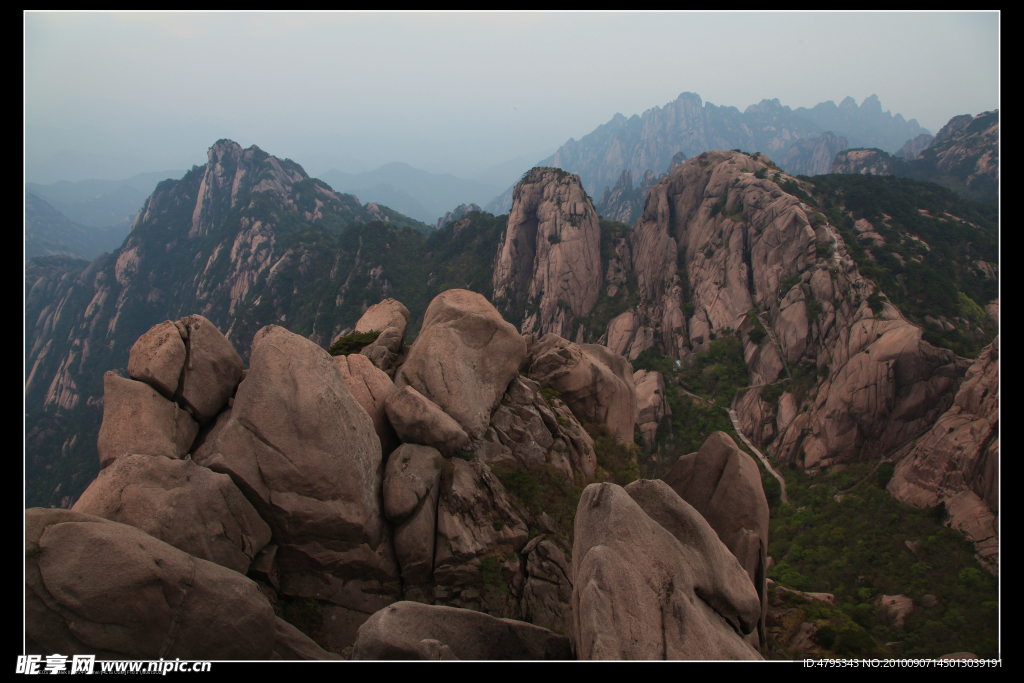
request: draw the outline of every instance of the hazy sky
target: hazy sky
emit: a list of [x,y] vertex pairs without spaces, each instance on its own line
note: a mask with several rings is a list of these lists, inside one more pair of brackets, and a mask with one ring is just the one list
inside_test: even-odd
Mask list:
[[354,172],[401,160],[426,170],[470,177],[484,168],[520,156],[542,158],[571,137],[580,138],[619,112],[629,117],[673,100],[683,91],[696,92],[707,102],[744,108],[768,97],[794,108],[852,96],[858,101],[877,93],[883,107],[936,132],[951,116],[999,107],[999,13],[983,13],[41,13],[25,13],[25,156],[29,174],[56,155],[86,163],[96,155],[135,161],[141,171],[183,167],[205,162],[206,148],[223,136],[296,161],[313,174],[335,167]]

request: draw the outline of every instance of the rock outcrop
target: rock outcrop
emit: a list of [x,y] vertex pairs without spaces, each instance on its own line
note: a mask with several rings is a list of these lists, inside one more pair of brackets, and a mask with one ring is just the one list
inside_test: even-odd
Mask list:
[[907,141],[901,149],[896,154],[897,157],[902,157],[908,161],[911,161],[918,158],[923,150],[931,146],[937,138],[927,134],[921,134]]
[[811,176],[828,173],[837,154],[847,149],[849,145],[846,138],[827,131],[817,138],[813,138],[796,141],[786,154],[781,163],[782,168],[792,175],[806,175]]
[[388,462],[383,483],[384,516],[395,525],[394,540],[395,552],[406,590],[414,585],[427,583],[433,578],[434,556],[434,543],[443,457],[436,449],[407,443],[399,447]]
[[101,467],[106,467],[123,455],[135,453],[178,459],[186,455],[199,431],[199,425],[175,403],[164,398],[154,389],[145,383],[123,378],[109,370],[104,377],[104,412],[97,445]]
[[608,425],[614,435],[619,441],[632,442],[636,410],[636,390],[634,386],[632,369],[626,359],[614,354],[605,346],[590,344],[575,344],[553,334],[548,334],[536,341],[532,341],[526,361],[529,377],[542,387],[557,390],[579,420]]
[[100,659],[157,659],[250,660],[271,658],[277,638],[274,611],[255,583],[236,571],[190,555],[133,527],[78,512],[35,508],[25,511],[26,652],[43,655],[95,653]]
[[553,333],[567,338],[572,335],[574,320],[589,314],[597,302],[602,285],[602,272],[598,215],[578,178],[557,168],[533,168],[516,187],[515,197],[494,269],[493,286],[498,307],[508,313],[523,305],[533,311],[523,324],[523,332]]
[[452,289],[438,295],[427,309],[420,332],[395,378],[395,386],[399,389],[410,386],[438,406],[456,421],[471,438],[480,440],[488,426],[491,412],[497,405],[510,381],[516,374],[526,355],[526,344],[512,325],[504,321],[496,309],[481,295],[465,290]]
[[661,373],[652,371],[638,370],[634,374],[634,382],[636,389],[637,410],[636,423],[640,430],[644,448],[648,451],[653,449],[658,425],[663,418],[672,414],[666,398],[666,392],[664,379]]
[[998,568],[998,540],[996,520],[992,510],[998,511],[999,413],[999,340],[998,336],[970,366],[951,407],[937,419],[932,428],[901,453],[888,489],[897,499],[918,507],[931,507],[945,502],[953,526],[963,531],[975,545],[982,560]]
[[661,481],[638,481],[628,491],[609,483],[589,485],[582,495],[576,517],[573,553],[573,591],[574,635],[579,659],[760,659],[744,636],[755,629],[761,612],[757,595],[746,573],[703,518]]
[[725,432],[714,432],[705,442],[697,453],[681,456],[672,468],[662,479],[703,517],[744,569],[759,598],[761,611],[756,634],[762,644],[766,642],[764,624],[767,607],[767,558],[769,511],[758,467],[751,457],[741,451]]
[[393,382],[385,373],[373,365],[366,356],[359,354],[352,354],[345,356],[335,356],[334,360],[352,396],[367,413],[373,422],[374,429],[380,441],[383,457],[385,461],[389,455],[399,444],[398,437],[387,416],[385,406],[387,399],[396,391]]
[[486,463],[508,462],[528,469],[546,463],[563,473],[568,481],[574,481],[578,475],[586,479],[593,476],[597,466],[593,440],[567,405],[561,398],[546,399],[538,383],[524,376],[516,376],[512,381],[500,404],[491,415],[490,425],[481,442],[475,443],[476,453]]
[[[534,625],[508,619],[500,619],[474,611],[442,606],[432,606],[411,602],[398,602],[376,613],[360,629],[355,645],[354,658],[380,660],[425,658],[422,653],[446,646],[457,660],[555,660],[572,658],[568,639]],[[435,641],[434,648],[421,645],[425,641]]]
[[71,510],[133,526],[195,557],[214,562],[245,575],[253,559],[270,540],[271,530],[228,477],[197,465],[189,459],[179,460],[143,455],[123,455],[100,473],[75,504]]
[[382,457],[380,443],[370,418],[349,392],[336,363],[322,348],[275,325],[260,330],[253,342],[249,372],[237,391],[230,414],[219,422],[193,457],[197,464],[228,474],[273,530],[282,593],[290,596],[319,599],[350,611],[353,619],[364,619],[399,596],[399,571],[390,549],[390,535],[381,514]]
[[361,350],[360,354],[369,358],[374,365],[381,370],[387,372],[389,377],[393,377],[395,373],[394,366],[402,352],[410,314],[407,308],[395,299],[388,298],[368,308],[356,324],[354,328],[356,332],[380,332],[379,337]]

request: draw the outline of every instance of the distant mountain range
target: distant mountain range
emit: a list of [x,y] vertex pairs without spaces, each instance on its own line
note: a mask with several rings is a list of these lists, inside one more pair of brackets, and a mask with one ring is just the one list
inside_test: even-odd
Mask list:
[[129,232],[130,222],[104,227],[87,226],[72,221],[41,198],[26,192],[25,199],[25,260],[40,256],[65,256],[77,259],[92,260],[104,252],[110,252],[119,247]]
[[382,166],[374,171],[352,174],[333,169],[321,174],[319,178],[330,185],[336,191],[356,195],[363,202],[382,203],[407,216],[432,224],[449,211],[461,204],[472,203],[483,204],[501,190],[500,186],[459,178],[450,174],[435,174],[415,168],[405,163],[397,162]]
[[[674,101],[628,118],[619,114],[579,140],[570,139],[551,156],[538,162],[539,166],[551,166],[579,174],[585,189],[592,196],[599,197],[605,187],[615,187],[624,170],[629,170],[633,178],[641,179],[648,170],[658,174],[666,172],[673,156],[681,151],[688,158],[713,149],[737,149],[765,154],[789,173],[811,175],[827,172],[831,159],[824,160],[828,150],[834,153],[845,146],[871,145],[894,153],[909,139],[928,132],[914,119],[907,121],[901,115],[882,110],[877,95],[869,96],[859,107],[849,96],[838,105],[829,100],[810,109],[784,107],[778,99],[764,100],[742,112],[737,108],[704,103],[696,93],[684,92]],[[486,204],[484,208],[496,214],[507,212],[512,202],[511,192],[507,191]],[[802,141],[816,141],[792,156],[789,152]],[[788,156],[790,167],[781,165]]]

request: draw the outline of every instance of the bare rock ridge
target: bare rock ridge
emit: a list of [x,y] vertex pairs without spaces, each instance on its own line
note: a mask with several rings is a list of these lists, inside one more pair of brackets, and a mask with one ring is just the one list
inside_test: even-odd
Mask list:
[[493,286],[499,309],[508,314],[519,308],[528,311],[522,327],[524,332],[552,333],[571,339],[574,321],[590,313],[597,301],[602,283],[599,216],[577,177],[555,168],[535,168],[516,186],[513,206],[494,270]]
[[[714,151],[686,160],[651,189],[643,214],[628,233],[630,263],[641,304],[608,324],[608,346],[620,353],[635,346],[645,328],[659,333],[661,350],[684,363],[693,353],[709,349],[711,337],[738,330],[753,385],[770,384],[783,377],[786,365],[813,364],[820,376],[809,402],[756,436],[768,454],[813,470],[833,464],[886,455],[926,431],[952,402],[952,394],[967,367],[950,352],[923,342],[921,329],[905,320],[896,308],[888,304],[876,315],[866,303],[876,286],[861,276],[834,230],[795,197],[778,187],[789,176],[757,177],[770,171],[763,159],[739,153]],[[741,424],[762,424],[771,411],[757,399],[759,389],[752,389],[737,408]],[[760,343],[751,342],[752,310],[758,312],[770,335]],[[827,248],[828,256],[818,256],[818,247]]]
[[[531,512],[498,478],[520,469],[542,468],[570,482],[592,481],[597,466],[593,442],[578,420],[606,421],[625,411],[631,439],[635,396],[629,362],[597,346],[520,336],[482,296],[452,289],[434,299],[422,332],[396,373],[400,382],[417,381],[439,404],[404,382],[400,390],[363,355],[330,357],[322,348],[276,325],[266,326],[254,336],[248,369],[225,372],[211,358],[239,359],[232,346],[205,317],[156,324],[131,350],[133,381],[108,373],[104,438],[109,462],[70,511],[32,508],[26,514],[26,586],[28,651],[94,653],[102,658],[335,659],[348,647],[358,659],[405,659],[758,658],[744,638],[758,627],[759,597],[743,567],[701,515],[661,482],[637,482],[628,488],[626,525],[577,515],[575,548],[545,513]],[[611,582],[601,558],[605,547],[615,547],[619,564],[639,551],[653,572],[643,620],[659,624],[639,647],[629,622],[602,623],[597,613],[629,597],[638,576],[629,561],[630,583]],[[416,395],[463,437],[454,453],[441,427],[426,419],[416,431],[403,427],[400,396]],[[286,621],[294,601],[318,605],[321,625],[302,625],[316,641]],[[146,401],[118,399],[125,383],[152,393]],[[565,402],[543,393],[544,382],[565,388]],[[211,414],[202,430],[192,418],[198,404]],[[385,437],[402,440],[386,458],[380,446]],[[587,487],[581,511],[590,493],[604,491],[608,483]],[[637,523],[654,535],[632,538]],[[186,355],[177,346],[191,329]],[[483,415],[465,409],[472,396]],[[222,396],[219,406],[196,397]],[[580,575],[588,591],[576,597]],[[517,372],[527,367],[542,383]],[[422,368],[444,367],[442,376]],[[367,311],[367,326],[380,311]],[[193,426],[175,431],[176,420]]]
[[909,451],[895,456],[898,460],[894,476],[887,488],[898,499],[919,507],[930,507],[944,503],[950,516],[950,523],[974,543],[980,559],[994,571],[999,567],[999,542],[994,511],[998,512],[999,410],[999,337],[979,355],[968,370],[951,407],[941,415],[930,430],[909,445]]

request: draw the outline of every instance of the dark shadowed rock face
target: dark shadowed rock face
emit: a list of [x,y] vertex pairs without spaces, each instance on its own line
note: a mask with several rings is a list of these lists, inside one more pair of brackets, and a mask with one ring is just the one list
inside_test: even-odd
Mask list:
[[270,604],[253,581],[230,569],[192,556],[133,527],[77,512],[34,508],[26,511],[26,624],[27,652],[44,655],[96,653],[100,659],[270,659],[275,646],[275,617]]
[[497,618],[474,611],[442,606],[433,606],[412,602],[398,602],[374,614],[360,629],[355,645],[355,659],[389,660],[398,659],[421,659],[421,641],[431,640],[448,647],[455,658],[463,660],[558,660],[573,659],[568,638],[525,622]]
[[134,454],[120,457],[111,466],[104,469],[74,505],[74,511],[98,516],[135,527],[191,555],[214,562],[243,574],[247,573],[251,561],[270,540],[271,530],[228,477],[197,465],[189,459],[181,460]]
[[761,605],[761,616],[758,623],[758,637],[764,642],[764,622],[767,606],[767,559],[769,510],[757,465],[751,457],[739,450],[730,437],[723,432],[714,432],[705,442],[697,453],[682,456],[663,479],[677,494],[700,513],[744,569],[757,592]]
[[743,569],[703,518],[661,481],[637,482],[636,501],[630,493],[613,484],[593,484],[584,491],[577,511],[573,552],[573,605],[575,641],[578,659],[760,659],[744,636],[755,629],[761,611],[757,595]]

